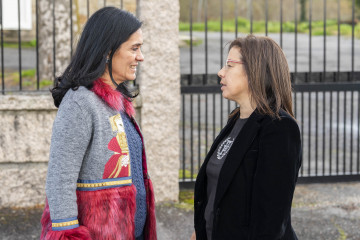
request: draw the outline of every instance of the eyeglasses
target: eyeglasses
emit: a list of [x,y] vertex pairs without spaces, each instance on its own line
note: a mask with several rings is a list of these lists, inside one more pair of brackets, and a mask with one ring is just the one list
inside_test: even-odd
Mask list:
[[244,62],[242,61],[240,61],[229,59],[226,60],[225,68],[228,68],[229,65],[227,64],[231,62],[232,63],[244,64]]

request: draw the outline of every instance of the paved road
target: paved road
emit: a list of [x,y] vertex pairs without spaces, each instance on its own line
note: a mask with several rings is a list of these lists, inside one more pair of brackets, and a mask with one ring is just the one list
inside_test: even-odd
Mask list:
[[[208,73],[217,73],[221,66],[220,59],[221,54],[220,51],[222,45],[224,53],[224,59],[226,59],[227,51],[227,44],[235,38],[235,33],[224,33],[223,38],[223,44],[220,43],[220,33],[214,32],[208,32]],[[298,44],[297,51],[297,72],[304,72],[309,71],[309,35],[305,34],[298,34],[297,39]],[[193,32],[194,39],[199,39],[203,42],[201,44],[193,48],[193,72],[197,74],[205,73],[205,32]],[[312,46],[311,67],[313,72],[319,71],[323,71],[323,45],[324,40],[323,36],[312,36]],[[337,71],[337,49],[338,45],[336,36],[326,36],[326,71]],[[352,42],[350,37],[340,37],[340,48],[341,52],[340,57],[340,71],[351,71],[351,50]],[[291,72],[295,70],[294,64],[295,62],[295,34],[291,33],[283,33],[283,47]],[[182,47],[180,50],[181,55],[180,59],[181,67],[181,73],[190,74],[190,47]],[[354,44],[355,50],[355,60],[354,71],[360,71],[360,40],[356,39]],[[269,34],[273,39],[280,44],[280,34]],[[185,39],[189,37],[189,32],[180,32],[181,38]],[[244,36],[243,34],[239,34],[239,36]]]
[[[293,201],[292,218],[293,226],[300,240],[336,240],[340,239],[353,240],[360,240],[360,182],[355,183],[319,184],[297,185]],[[36,208],[32,209],[0,209],[0,239],[5,240],[24,240],[39,239],[40,229],[41,208]],[[193,211],[177,207],[172,203],[157,205],[157,227],[159,240],[188,240],[193,230]]]
[[[220,68],[220,47],[222,46],[224,53],[224,59],[226,58],[227,48],[226,50],[227,43],[235,38],[234,33],[223,33],[223,43],[220,45],[220,33],[214,32],[208,32],[208,73],[216,73]],[[203,43],[193,48],[193,73],[205,73],[205,36],[204,32],[193,32],[194,39],[200,39]],[[298,34],[298,49],[297,47],[298,54],[297,58],[298,64],[297,71],[302,72],[309,71],[309,35],[305,34]],[[311,60],[312,71],[323,71],[323,36],[312,36],[312,53]],[[327,71],[337,71],[337,47],[338,45],[336,36],[326,36],[326,48],[327,60],[326,67]],[[350,37],[341,37],[340,42],[341,47],[340,64],[340,71],[351,71],[351,49],[352,43]],[[294,72],[295,52],[295,35],[292,33],[283,33],[283,48],[289,63],[290,70]],[[18,49],[10,48],[4,50],[4,63],[6,69],[18,70],[19,58]],[[35,49],[22,49],[22,69],[36,68],[36,54]],[[190,47],[180,47],[180,57],[181,73],[186,74],[190,73]],[[360,71],[360,40],[356,39],[354,44],[355,48],[355,63],[354,67],[355,71]],[[280,34],[270,34],[269,36],[280,44]],[[189,32],[180,32],[180,39],[189,38]],[[240,34],[239,36],[245,36]]]

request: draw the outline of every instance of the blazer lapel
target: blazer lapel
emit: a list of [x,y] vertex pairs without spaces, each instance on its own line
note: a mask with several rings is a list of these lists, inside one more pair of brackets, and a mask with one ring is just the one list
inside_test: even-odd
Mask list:
[[243,160],[246,152],[255,138],[257,134],[260,127],[259,121],[263,118],[259,113],[255,110],[251,115],[236,138],[233,144],[231,149],[229,151],[225,161],[220,172],[216,193],[215,200],[215,206],[219,202],[229,186],[236,172]]

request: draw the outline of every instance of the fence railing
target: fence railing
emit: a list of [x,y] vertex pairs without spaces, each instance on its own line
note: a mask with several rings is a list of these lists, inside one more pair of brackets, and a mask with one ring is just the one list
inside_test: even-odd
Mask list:
[[[360,82],[360,55],[356,53],[360,44],[360,25],[355,13],[357,7],[355,1],[316,1],[282,0],[268,1],[239,0],[214,2],[207,0],[182,1],[184,11],[189,15],[180,25],[180,33],[189,45],[181,48],[181,68],[182,118],[180,126],[181,140],[181,155],[180,186],[194,183],[197,173],[215,137],[226,123],[230,111],[237,107],[235,103],[222,98],[217,73],[222,68],[227,52],[224,48],[234,39],[251,33],[270,36],[281,46],[288,60],[294,92],[293,97],[294,110],[301,132],[303,147],[303,163],[300,173],[300,181],[335,181],[359,179],[359,156]],[[328,11],[329,7],[337,11]],[[193,14],[198,14],[195,21]]]
[[[338,82],[336,83],[319,83],[293,84],[293,101],[294,113],[301,131],[302,145],[302,166],[300,172],[300,181],[321,181],[359,179],[360,175],[360,156],[359,152],[360,128],[360,82]],[[182,185],[194,182],[198,171],[215,138],[226,123],[229,113],[236,107],[236,103],[222,98],[220,86],[200,86],[181,86],[182,100],[181,139],[181,162],[180,181]]]
[[132,12],[138,14],[137,7],[139,0],[126,1],[122,0],[85,1],[71,0],[66,1],[44,0],[28,0],[6,1],[0,0],[0,36],[1,58],[1,94],[17,92],[33,92],[48,91],[51,87],[56,76],[62,71],[69,61],[73,53],[77,38],[83,25],[92,13],[98,9],[105,6],[115,6]]
[[[360,71],[360,55],[355,53],[360,45],[360,25],[355,13],[357,7],[354,1],[313,1],[283,0],[271,1],[267,0],[261,1],[248,0],[244,1],[235,0],[231,1],[219,1],[217,6],[208,0],[181,1],[189,5],[182,10],[189,14],[188,21],[181,24],[180,34],[188,37],[188,47],[181,48],[181,73],[190,75],[197,74],[205,74],[204,82],[207,82],[207,75],[216,73],[223,65],[226,52],[224,48],[228,42],[238,37],[251,33],[270,36],[282,47],[287,57],[290,69],[295,76],[301,72],[322,72],[324,76],[328,72],[352,72],[350,81],[355,81],[353,72]],[[300,2],[304,2],[305,18],[300,19]],[[197,22],[192,15],[196,14],[195,7],[197,7]],[[254,20],[254,10],[253,6],[256,6],[256,20]],[[274,15],[270,20],[269,11]],[[333,11],[328,12],[330,6]],[[208,16],[211,9],[212,15]],[[227,4],[226,9],[223,4]],[[213,8],[209,9],[210,4]]]

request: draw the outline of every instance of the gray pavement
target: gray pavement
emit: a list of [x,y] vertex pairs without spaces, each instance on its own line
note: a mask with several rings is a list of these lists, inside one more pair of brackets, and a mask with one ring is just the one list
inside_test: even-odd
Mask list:
[[[352,182],[348,183],[324,184],[302,184],[297,186],[294,197],[292,215],[293,226],[300,240],[360,240],[360,182]],[[42,209],[38,207],[29,209],[0,209],[0,239],[5,240],[39,239],[40,231],[40,221]],[[189,209],[189,205],[169,203],[164,203],[157,206],[157,218],[158,240],[184,240],[189,239],[193,229],[193,211]]]

